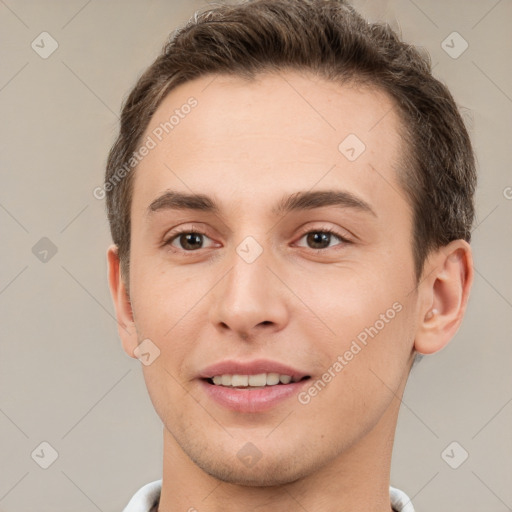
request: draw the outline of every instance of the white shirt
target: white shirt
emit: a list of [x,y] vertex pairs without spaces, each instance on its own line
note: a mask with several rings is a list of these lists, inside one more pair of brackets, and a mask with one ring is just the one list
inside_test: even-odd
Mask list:
[[[137,491],[123,511],[124,512],[154,512],[159,501],[161,490],[162,480],[158,480],[145,485]],[[396,488],[389,486],[391,506],[395,512],[414,512],[413,506],[407,495],[402,491]]]

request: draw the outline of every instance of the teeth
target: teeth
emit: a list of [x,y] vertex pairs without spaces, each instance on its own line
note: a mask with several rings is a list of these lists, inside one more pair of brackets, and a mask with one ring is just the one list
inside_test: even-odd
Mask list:
[[252,375],[251,374],[248,378],[248,382],[249,386],[265,386],[267,383],[267,377],[265,373],[262,374]]
[[293,380],[295,382],[300,379],[294,379],[289,375],[274,373],[260,373],[262,374],[250,375],[242,375],[236,374],[232,375],[228,374],[214,376],[212,379],[214,384],[229,387],[260,387],[277,385],[278,383],[287,384]]
[[279,383],[280,379],[280,378],[279,374],[275,373],[268,373],[267,376],[267,385],[275,385]]
[[247,375],[238,375],[236,374],[231,377],[231,386],[235,387],[242,386],[248,386],[248,382],[249,378]]

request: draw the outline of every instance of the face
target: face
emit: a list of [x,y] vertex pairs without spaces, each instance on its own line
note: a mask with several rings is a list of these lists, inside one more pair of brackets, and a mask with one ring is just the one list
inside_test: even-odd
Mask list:
[[[155,113],[143,139],[156,142],[135,171],[131,220],[130,298],[137,335],[122,340],[130,356],[137,344],[149,338],[156,360],[142,368],[151,399],[164,424],[167,440],[205,471],[222,480],[253,485],[290,482],[314,472],[362,441],[381,421],[393,402],[393,393],[406,378],[412,359],[417,308],[412,250],[412,211],[397,180],[397,161],[402,151],[398,120],[389,98],[382,92],[331,83],[288,71],[280,75],[263,75],[251,83],[235,77],[208,76],[183,84],[170,93]],[[161,127],[175,114],[172,129]]]

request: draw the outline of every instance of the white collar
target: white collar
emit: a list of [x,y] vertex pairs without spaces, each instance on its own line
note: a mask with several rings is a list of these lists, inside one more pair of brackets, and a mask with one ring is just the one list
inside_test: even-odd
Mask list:
[[[162,480],[154,481],[145,485],[137,491],[123,511],[124,512],[151,512],[152,508],[158,504],[161,492]],[[389,486],[391,506],[395,512],[414,512],[413,506],[408,496],[402,490]]]

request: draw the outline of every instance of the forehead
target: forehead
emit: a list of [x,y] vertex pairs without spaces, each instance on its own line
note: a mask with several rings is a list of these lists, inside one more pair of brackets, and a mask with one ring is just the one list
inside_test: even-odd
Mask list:
[[236,76],[209,75],[182,84],[170,92],[153,115],[143,137],[143,142],[150,140],[153,147],[138,165],[135,176],[133,209],[147,206],[160,193],[169,188],[189,192],[204,192],[235,200],[238,205],[262,206],[262,200],[271,199],[274,189],[277,196],[300,189],[343,187],[364,196],[368,202],[385,200],[382,193],[396,204],[397,196],[405,200],[403,192],[397,184],[396,163],[401,150],[400,123],[391,99],[383,92],[372,88],[329,82],[321,78],[292,72],[261,74],[252,82]]

